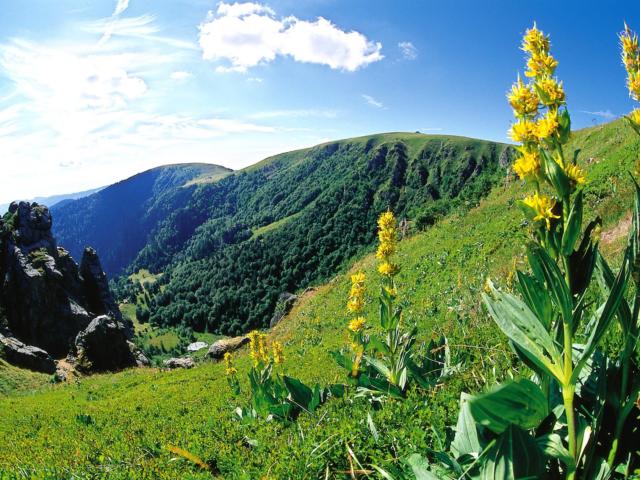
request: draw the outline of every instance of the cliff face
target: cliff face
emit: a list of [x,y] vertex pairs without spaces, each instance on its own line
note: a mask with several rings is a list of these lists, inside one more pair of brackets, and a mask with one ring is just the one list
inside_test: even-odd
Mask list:
[[[14,202],[0,222],[0,308],[5,318],[4,332],[0,331],[0,335],[10,338],[14,337],[24,344],[42,349],[55,359],[76,355],[76,339],[97,316],[107,315],[122,330],[124,342],[133,335],[131,325],[125,324],[110,291],[96,251],[90,247],[85,249],[80,267],[65,249],[58,246],[51,232],[52,217],[47,207],[34,203]],[[12,342],[4,342],[6,351]],[[5,352],[7,359],[12,357]]]

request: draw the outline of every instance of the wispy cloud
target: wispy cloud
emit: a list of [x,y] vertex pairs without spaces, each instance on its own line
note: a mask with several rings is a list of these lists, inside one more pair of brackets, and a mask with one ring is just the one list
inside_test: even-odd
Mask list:
[[338,116],[338,112],[334,110],[312,109],[299,109],[297,110],[278,110],[259,112],[249,115],[248,118],[255,119],[289,118],[305,118],[312,117],[331,118],[335,118]]
[[205,60],[228,62],[215,68],[219,72],[245,72],[250,68],[271,62],[278,56],[288,56],[298,62],[319,64],[328,66],[332,69],[354,71],[383,58],[381,43],[371,41],[361,33],[356,31],[344,31],[325,18],[319,17],[314,21],[301,20],[292,16],[277,19],[274,11],[264,5],[256,3],[240,3],[228,4],[221,1],[215,13],[210,13],[209,17],[200,27],[199,41]]
[[617,118],[618,115],[617,115],[613,113],[609,110],[601,110],[597,111],[582,111],[580,112],[585,114],[599,117],[610,120],[611,119]]
[[365,94],[362,94],[362,97],[365,101],[367,105],[380,109],[385,108],[383,103],[377,100],[373,97],[369,95]]
[[129,4],[129,0],[117,0],[116,6],[113,15],[116,16],[121,14],[128,8]]
[[175,71],[171,73],[170,78],[178,82],[183,82],[193,77],[193,75],[191,72],[183,71]]
[[398,48],[399,48],[403,58],[407,60],[415,60],[418,56],[418,49],[414,46],[412,42],[407,41],[403,41],[398,43]]

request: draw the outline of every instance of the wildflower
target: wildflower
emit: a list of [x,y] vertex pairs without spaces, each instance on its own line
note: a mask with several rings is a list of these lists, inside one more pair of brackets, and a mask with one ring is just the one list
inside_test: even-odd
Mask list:
[[522,50],[533,55],[548,51],[550,47],[550,41],[548,36],[545,36],[543,32],[538,29],[534,22],[534,26],[526,31],[523,39]]
[[352,284],[347,305],[348,310],[353,313],[357,313],[361,311],[364,307],[364,297],[365,289],[364,285],[366,277],[364,273],[360,272],[351,276],[351,280]]
[[397,265],[387,261],[383,261],[379,266],[378,268],[378,272],[383,275],[388,276],[393,276],[397,274],[399,270],[399,268]]
[[234,367],[233,362],[233,357],[231,353],[227,351],[224,355],[225,371],[227,376],[232,376],[236,374],[238,370]]
[[254,366],[258,366],[258,364],[267,362],[268,358],[266,351],[266,335],[255,331],[251,331],[248,336],[250,341],[250,356],[253,360]]
[[534,151],[523,151],[521,156],[513,163],[513,169],[522,181],[523,179],[535,177],[540,168],[540,156],[538,150]]
[[283,347],[281,343],[275,340],[272,344],[273,357],[274,363],[278,365],[283,363],[284,359],[284,356]]
[[519,77],[517,81],[512,87],[511,91],[507,96],[509,102],[514,111],[516,117],[533,116],[537,113],[539,103],[538,98],[533,90],[530,86],[524,84]]
[[640,72],[636,71],[633,72],[629,72],[627,82],[628,89],[631,97],[635,100],[640,100]]
[[547,229],[551,229],[550,220],[553,219],[557,219],[561,217],[553,213],[553,210],[556,204],[555,200],[545,196],[537,193],[524,199],[524,204],[531,208],[535,213],[534,221],[545,221]]
[[392,297],[396,297],[397,295],[397,291],[396,289],[391,287],[385,286],[384,289],[388,295]]
[[583,171],[576,165],[572,164],[568,164],[570,165],[565,166],[563,170],[567,176],[573,183],[578,184],[583,184],[587,181]]
[[640,109],[635,109],[628,115],[628,119],[635,125],[639,127],[640,127]]
[[533,55],[528,59],[527,64],[528,69],[524,74],[528,77],[538,78],[548,76],[552,76],[559,62],[554,57],[544,51],[543,53]]
[[378,236],[380,244],[379,244],[377,252],[377,258],[381,260],[385,260],[395,253],[397,241],[397,226],[395,217],[391,211],[387,211],[380,215],[378,222]]
[[600,240],[602,229],[600,224],[597,224],[593,229],[590,234],[590,238],[593,243],[598,243]]
[[538,120],[535,125],[535,134],[538,139],[543,140],[548,138],[554,135],[558,131],[559,124],[557,116],[557,112],[552,112],[550,111],[543,117]]
[[623,63],[628,72],[636,70],[640,67],[640,51],[638,43],[638,36],[630,30],[625,22],[625,31],[620,34],[619,36],[622,48],[622,57]]
[[535,129],[535,123],[529,120],[520,120],[513,124],[509,132],[510,137],[516,142],[523,143],[531,142],[536,140]]
[[349,330],[354,333],[359,333],[365,328],[366,324],[366,320],[364,317],[360,316],[350,321],[348,327]]
[[544,104],[548,106],[558,106],[564,102],[565,98],[565,94],[562,83],[550,77],[545,77],[536,82],[536,86],[541,94],[541,99]]

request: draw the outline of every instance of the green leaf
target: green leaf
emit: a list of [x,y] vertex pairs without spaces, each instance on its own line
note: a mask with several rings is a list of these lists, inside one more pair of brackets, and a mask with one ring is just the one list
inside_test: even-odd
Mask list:
[[559,135],[559,139],[560,143],[566,143],[569,139],[571,132],[571,121],[569,113],[566,108],[558,115],[559,131],[558,129]]
[[558,434],[553,433],[536,438],[536,442],[541,451],[548,457],[556,459],[562,462],[566,466],[568,471],[575,471],[575,461],[563,444],[561,438]]
[[378,359],[371,357],[367,355],[363,355],[363,359],[366,363],[370,365],[389,381],[392,375],[391,376],[391,371],[389,367],[382,361]]
[[287,376],[283,376],[284,383],[291,397],[291,401],[301,409],[309,410],[309,406],[311,405],[313,398],[313,391],[307,386],[297,379]]
[[439,480],[438,476],[433,473],[429,471],[429,463],[425,458],[418,454],[412,454],[407,460],[407,462],[411,468],[416,480]]
[[471,413],[469,405],[469,400],[473,397],[463,392],[460,399],[460,410],[455,430],[455,436],[450,447],[451,451],[457,459],[464,455],[479,455],[483,448],[481,442],[477,424]]
[[544,457],[535,440],[529,433],[511,424],[500,436],[495,443],[481,459],[480,480],[509,480],[540,479],[546,467]]
[[621,268],[615,281],[611,289],[608,299],[597,311],[591,324],[590,334],[583,353],[574,368],[570,382],[575,383],[579,376],[581,371],[593,353],[595,349],[606,332],[611,322],[619,308],[626,289],[629,277],[629,270],[628,266],[629,260],[629,249],[628,249]]
[[553,318],[553,308],[551,300],[543,284],[540,284],[536,278],[518,270],[516,273],[518,280],[517,286],[526,303],[543,325],[547,331],[550,329]]
[[378,392],[377,393],[390,396],[398,399],[404,398],[403,392],[396,386],[390,383],[386,380],[382,378],[375,378],[365,374],[363,374],[358,377],[359,392],[367,394]]
[[545,173],[561,199],[564,201],[568,200],[571,190],[570,181],[562,168],[556,161],[545,149],[541,149],[544,169]]
[[509,382],[501,385],[484,394],[472,398],[469,402],[470,411],[476,421],[495,433],[499,434],[507,430],[510,425],[515,425],[524,429],[531,429],[537,427],[549,414],[547,398],[536,384],[525,378],[515,382]]
[[[602,292],[608,297],[615,281],[615,275],[602,255],[598,251],[596,266],[597,270],[597,279]],[[617,313],[620,324],[624,332],[629,332],[633,325],[632,313],[628,303],[624,297],[621,300]]]
[[498,291],[489,281],[489,286],[492,296],[483,293],[483,299],[488,310],[495,322],[507,337],[520,347],[524,354],[541,369],[550,375],[562,378],[561,360],[558,352],[551,337],[544,327],[527,306],[522,301],[507,293]]
[[571,325],[573,320],[573,302],[571,293],[564,277],[557,264],[544,249],[534,244],[530,244],[527,250],[527,255],[532,268],[535,265],[536,270],[540,271],[549,290],[552,299],[561,312],[563,317],[564,321]]
[[575,197],[574,204],[567,220],[567,225],[562,237],[561,250],[564,255],[567,256],[573,252],[575,244],[581,231],[583,211],[583,194],[581,190]]

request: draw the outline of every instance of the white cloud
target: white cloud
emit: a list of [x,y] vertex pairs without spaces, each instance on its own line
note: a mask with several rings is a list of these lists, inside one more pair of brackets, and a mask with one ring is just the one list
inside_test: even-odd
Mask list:
[[613,119],[617,117],[617,115],[613,113],[609,110],[603,110],[605,111],[599,110],[601,111],[581,111],[581,113],[587,114],[589,115],[601,117],[608,120]]
[[211,14],[201,26],[199,40],[204,59],[215,61],[226,60],[230,64],[218,66],[216,72],[245,72],[251,67],[272,62],[277,56],[288,56],[299,62],[326,65],[333,69],[353,71],[382,59],[381,43],[369,41],[362,33],[354,31],[347,32],[339,28],[327,19],[320,17],[313,21],[300,20],[293,16],[278,19],[272,10],[260,4],[252,3],[236,3],[232,4],[220,3],[215,15]]
[[373,107],[381,109],[384,108],[384,104],[373,97],[369,95],[363,94],[362,93],[362,98],[364,99],[367,104]]
[[117,3],[114,11],[113,16],[116,16],[121,14],[128,8],[129,4],[129,0],[117,0]]
[[335,118],[339,114],[333,110],[311,109],[299,109],[297,110],[278,110],[259,112],[249,115],[249,118],[256,119],[286,118],[307,118],[311,117],[330,118]]
[[399,48],[404,59],[409,60],[415,60],[418,56],[418,49],[414,46],[412,42],[406,41],[398,43],[398,48]]
[[173,80],[180,82],[185,81],[193,77],[193,75],[191,72],[183,71],[175,71],[171,73],[170,78]]
[[259,77],[249,77],[248,79],[247,77],[247,82],[251,83],[255,83],[258,84],[263,83],[263,79]]

